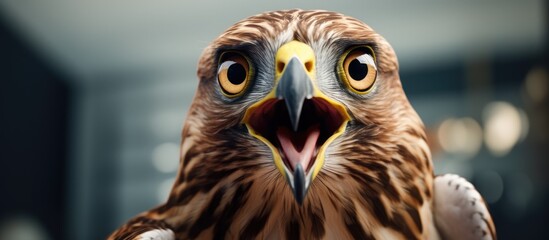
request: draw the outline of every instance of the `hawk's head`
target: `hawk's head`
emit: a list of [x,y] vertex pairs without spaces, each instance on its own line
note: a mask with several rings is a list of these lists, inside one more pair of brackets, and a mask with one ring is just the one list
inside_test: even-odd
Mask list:
[[[291,191],[283,190],[289,186],[297,202],[302,203],[309,192],[315,191],[315,185],[329,185],[343,194],[356,188],[346,188],[347,185],[358,184],[369,176],[375,188],[392,188],[415,171],[429,170],[428,154],[421,122],[405,97],[399,80],[397,59],[393,50],[385,40],[368,26],[357,20],[334,12],[290,10],[266,13],[248,18],[232,26],[206,48],[199,62],[199,87],[185,126],[181,175],[183,179],[201,181],[202,186],[241,184],[250,188],[253,182],[256,189],[285,196]],[[405,161],[414,161],[418,166],[410,168],[398,167]]]

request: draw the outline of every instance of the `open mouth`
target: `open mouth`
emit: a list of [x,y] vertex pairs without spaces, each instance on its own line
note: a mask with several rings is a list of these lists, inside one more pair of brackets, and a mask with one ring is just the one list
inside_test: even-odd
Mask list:
[[288,170],[294,172],[299,163],[307,174],[314,164],[320,149],[331,137],[342,131],[342,127],[346,121],[344,116],[331,104],[322,98],[314,97],[304,101],[299,120],[297,130],[294,130],[291,123],[289,113],[284,100],[276,99],[272,99],[265,102],[256,108],[251,114],[249,118],[248,124],[253,130],[257,134],[269,141],[271,145],[276,148]]

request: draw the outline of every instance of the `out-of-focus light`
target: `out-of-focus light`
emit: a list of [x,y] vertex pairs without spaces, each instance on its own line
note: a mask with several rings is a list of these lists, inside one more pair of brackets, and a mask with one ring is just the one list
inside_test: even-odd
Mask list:
[[46,240],[50,239],[44,229],[39,222],[32,218],[26,217],[16,217],[6,220],[0,227],[0,239],[28,240]]
[[476,175],[475,180],[476,178],[476,187],[481,194],[488,203],[495,203],[500,200],[503,193],[504,187],[503,181],[501,176],[499,173],[490,170]]
[[507,188],[510,194],[506,194],[508,198],[510,203],[514,205],[516,209],[515,209],[519,214],[526,209],[532,198],[533,192],[533,185],[531,180],[529,176],[523,173],[518,172],[511,175],[509,179],[509,183]]
[[522,141],[525,139],[528,134],[530,127],[529,120],[527,115],[525,111],[521,109],[518,109],[521,121],[521,134],[519,140]]
[[176,143],[168,142],[158,145],[153,151],[152,158],[152,162],[154,166],[157,170],[161,172],[168,173],[176,171],[178,167],[179,161],[179,147]]
[[160,183],[157,189],[157,199],[158,203],[164,203],[167,199],[171,190],[172,187],[175,180],[174,178],[170,178],[165,180]]
[[484,137],[486,145],[490,152],[496,156],[503,156],[507,154],[519,140],[523,134],[523,124],[519,110],[509,103],[505,102],[492,102],[485,107],[483,111],[484,127]]
[[447,152],[461,155],[468,159],[476,155],[482,146],[482,130],[478,122],[471,118],[462,118],[458,119],[450,118],[442,122],[438,130],[437,134],[441,147]]
[[541,102],[547,97],[549,90],[549,75],[545,69],[541,67],[537,67],[530,70],[526,77],[525,82],[525,90],[529,98],[534,102]]

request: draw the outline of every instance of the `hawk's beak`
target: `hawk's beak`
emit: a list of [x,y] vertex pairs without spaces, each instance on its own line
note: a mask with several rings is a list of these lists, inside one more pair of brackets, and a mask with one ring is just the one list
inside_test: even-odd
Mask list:
[[297,131],[301,112],[305,99],[311,99],[313,96],[313,88],[311,80],[303,66],[304,65],[298,57],[293,56],[285,67],[285,68],[276,88],[276,98],[284,100],[288,111],[292,127],[294,131]]
[[248,128],[250,134],[267,144],[272,151],[275,164],[287,180],[298,203],[302,203],[312,182],[324,164],[326,147],[344,131],[347,122],[350,118],[344,106],[320,92],[316,86],[315,71],[315,56],[311,47],[301,42],[292,41],[280,47],[276,55],[275,64],[275,86],[267,96],[247,109],[243,122]]

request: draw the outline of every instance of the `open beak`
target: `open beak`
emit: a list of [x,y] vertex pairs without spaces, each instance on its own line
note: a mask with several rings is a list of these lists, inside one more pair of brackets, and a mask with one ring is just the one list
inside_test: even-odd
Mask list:
[[275,64],[275,88],[264,98],[248,108],[243,119],[251,135],[257,138],[269,146],[273,154],[275,165],[287,180],[298,203],[301,204],[304,200],[311,183],[317,175],[324,164],[326,147],[344,131],[346,124],[350,118],[344,106],[320,92],[315,85],[315,57],[312,48],[303,42],[292,41],[280,47],[276,55]]

